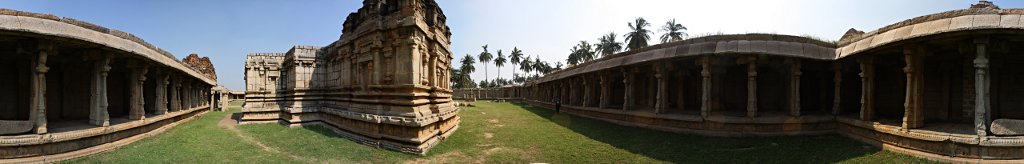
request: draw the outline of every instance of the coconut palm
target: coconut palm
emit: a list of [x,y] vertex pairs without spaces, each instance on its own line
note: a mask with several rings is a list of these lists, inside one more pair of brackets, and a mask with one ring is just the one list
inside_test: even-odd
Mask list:
[[460,73],[461,73],[460,83],[465,84],[472,83],[473,81],[470,76],[471,73],[475,72],[475,61],[472,55],[466,54],[466,55],[461,61]]
[[596,56],[594,52],[592,44],[589,43],[585,41],[580,41],[577,46],[579,47],[578,51],[579,51],[580,58],[582,62],[585,62],[594,60]]
[[585,62],[593,60],[596,56],[591,44],[585,41],[581,41],[570,50],[571,52],[566,62],[571,65],[576,65]]
[[632,31],[625,35],[627,43],[627,48],[630,50],[634,50],[642,48],[648,46],[648,42],[650,38],[649,34],[652,32],[644,27],[650,27],[650,24],[644,18],[639,17],[635,19],[635,23],[628,23],[628,25]]
[[515,71],[516,65],[520,64],[521,60],[522,60],[523,54],[521,50],[520,50],[516,47],[515,46],[512,52],[509,56],[511,60],[512,61],[510,61],[513,66],[511,67],[515,68],[513,70],[513,76],[517,75],[516,74]]
[[606,35],[599,38],[599,43],[594,47],[596,47],[596,51],[600,52],[602,57],[611,55],[621,50],[622,50],[622,43],[616,41],[616,34],[613,32],[611,32],[607,34]]
[[676,19],[671,19],[670,21],[666,22],[666,23],[662,28],[661,30],[667,32],[661,36],[661,42],[664,43],[678,41],[680,41],[688,34],[684,31],[688,29],[684,26],[680,24],[676,23]]
[[489,79],[488,72],[487,70],[488,64],[493,58],[492,54],[488,52],[488,45],[484,45],[483,47],[482,45],[483,50],[484,51],[479,54],[478,58],[483,65],[485,70],[485,80]]
[[576,65],[580,63],[580,58],[579,47],[577,44],[575,47],[574,45],[570,51],[571,52],[569,55],[566,60],[568,64],[572,65]]
[[500,71],[501,69],[507,61],[507,60],[503,54],[502,55],[502,50],[499,49],[497,52],[497,56],[494,60],[495,63],[494,63],[498,69],[497,72],[498,72],[496,80],[497,79],[501,79],[501,75]]
[[542,70],[543,70],[544,66],[545,62],[544,64],[539,58],[539,55],[538,55],[533,59],[535,60],[531,65],[535,66],[534,67],[533,70],[539,75]]
[[533,66],[532,67],[532,62],[528,56],[527,56],[525,57],[524,57],[520,64],[520,68],[523,72],[524,70],[524,77],[528,75],[532,70]]

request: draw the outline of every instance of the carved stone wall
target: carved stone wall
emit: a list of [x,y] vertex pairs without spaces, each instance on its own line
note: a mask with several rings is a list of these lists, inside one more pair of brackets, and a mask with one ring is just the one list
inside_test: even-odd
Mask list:
[[457,114],[459,110],[452,102],[449,77],[452,54],[450,50],[450,33],[445,23],[445,16],[433,0],[408,1],[388,0],[365,0],[362,8],[348,16],[343,24],[344,28],[338,41],[324,47],[308,46],[295,46],[286,53],[250,54],[246,61],[246,104],[242,118],[243,123],[270,122],[282,122],[294,125],[311,124],[320,124],[335,128],[343,136],[367,144],[415,154],[422,154],[457,128],[459,121]]

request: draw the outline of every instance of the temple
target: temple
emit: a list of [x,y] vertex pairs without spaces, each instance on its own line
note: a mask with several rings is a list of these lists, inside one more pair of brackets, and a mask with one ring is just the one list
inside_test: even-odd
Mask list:
[[[0,163],[25,163],[54,162],[102,152],[130,143],[163,131],[195,116],[205,114],[210,108],[210,88],[217,84],[214,70],[206,70],[181,62],[169,53],[146,42],[132,34],[65,17],[5,9],[0,9],[0,66],[5,71],[0,71]],[[202,62],[211,65],[208,60]]]
[[458,99],[506,99],[548,108],[553,107],[552,99],[561,98],[564,112],[620,124],[669,131],[718,136],[768,136],[837,133],[896,152],[947,162],[1020,162],[1024,157],[1024,93],[1024,54],[1024,47],[1014,45],[1024,45],[1024,9],[1002,9],[985,0],[968,8],[917,17],[868,32],[851,29],[837,42],[827,42],[805,37],[769,34],[717,35],[693,38],[620,53],[560,70],[522,85],[499,88],[457,90],[454,94]]
[[453,105],[449,83],[452,54],[450,50],[450,33],[441,10],[433,0],[413,1],[365,0],[361,9],[346,18],[340,39],[326,46],[295,46],[284,53],[253,53],[246,57],[245,69],[246,91],[241,123],[279,123],[291,126],[320,125],[330,128],[343,137],[368,145],[416,154],[424,154],[432,147],[456,130],[460,121],[457,114],[460,109]]

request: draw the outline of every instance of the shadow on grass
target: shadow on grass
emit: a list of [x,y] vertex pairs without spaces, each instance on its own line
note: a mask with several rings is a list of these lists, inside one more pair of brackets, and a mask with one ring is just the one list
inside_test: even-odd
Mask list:
[[547,119],[563,127],[594,140],[608,144],[618,148],[655,159],[677,163],[833,163],[873,154],[882,150],[835,134],[806,136],[770,137],[746,137],[742,138],[722,137],[713,137],[674,133],[620,125],[604,121],[561,113],[555,114],[554,110],[524,104],[514,103],[518,106],[536,115]]

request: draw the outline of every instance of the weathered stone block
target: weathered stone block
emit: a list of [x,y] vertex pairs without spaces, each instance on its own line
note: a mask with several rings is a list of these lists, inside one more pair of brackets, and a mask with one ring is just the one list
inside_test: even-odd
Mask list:
[[952,18],[949,28],[950,29],[957,29],[968,28],[972,27],[972,23],[975,16],[969,15],[965,16],[961,16]]
[[737,51],[740,52],[752,52],[751,49],[752,49],[751,42],[746,40],[741,40],[737,42],[738,46]]
[[880,46],[884,44],[886,44],[892,41],[896,32],[894,31],[889,31],[873,36],[873,37],[871,45],[874,46]]
[[1000,19],[1000,22],[999,26],[1002,27],[1024,27],[1019,24],[1020,19],[1020,15],[1002,15]]
[[975,15],[972,24],[973,27],[996,27],[999,25],[1000,21],[1000,15]]
[[768,50],[766,48],[767,44],[766,41],[762,40],[753,40],[755,41],[750,41],[750,50],[751,52],[760,53],[764,53]]
[[911,36],[911,34],[913,27],[911,26],[903,26],[905,27],[898,28],[892,31],[893,32],[894,32],[892,39],[892,41],[897,41],[905,39]]
[[992,122],[990,131],[996,135],[1024,135],[1024,120],[1010,119],[997,119]]
[[939,20],[931,21],[919,24],[913,26],[913,29],[911,33],[911,36],[916,36],[933,34],[937,32],[947,30],[949,26],[951,20],[949,19],[941,19]]

